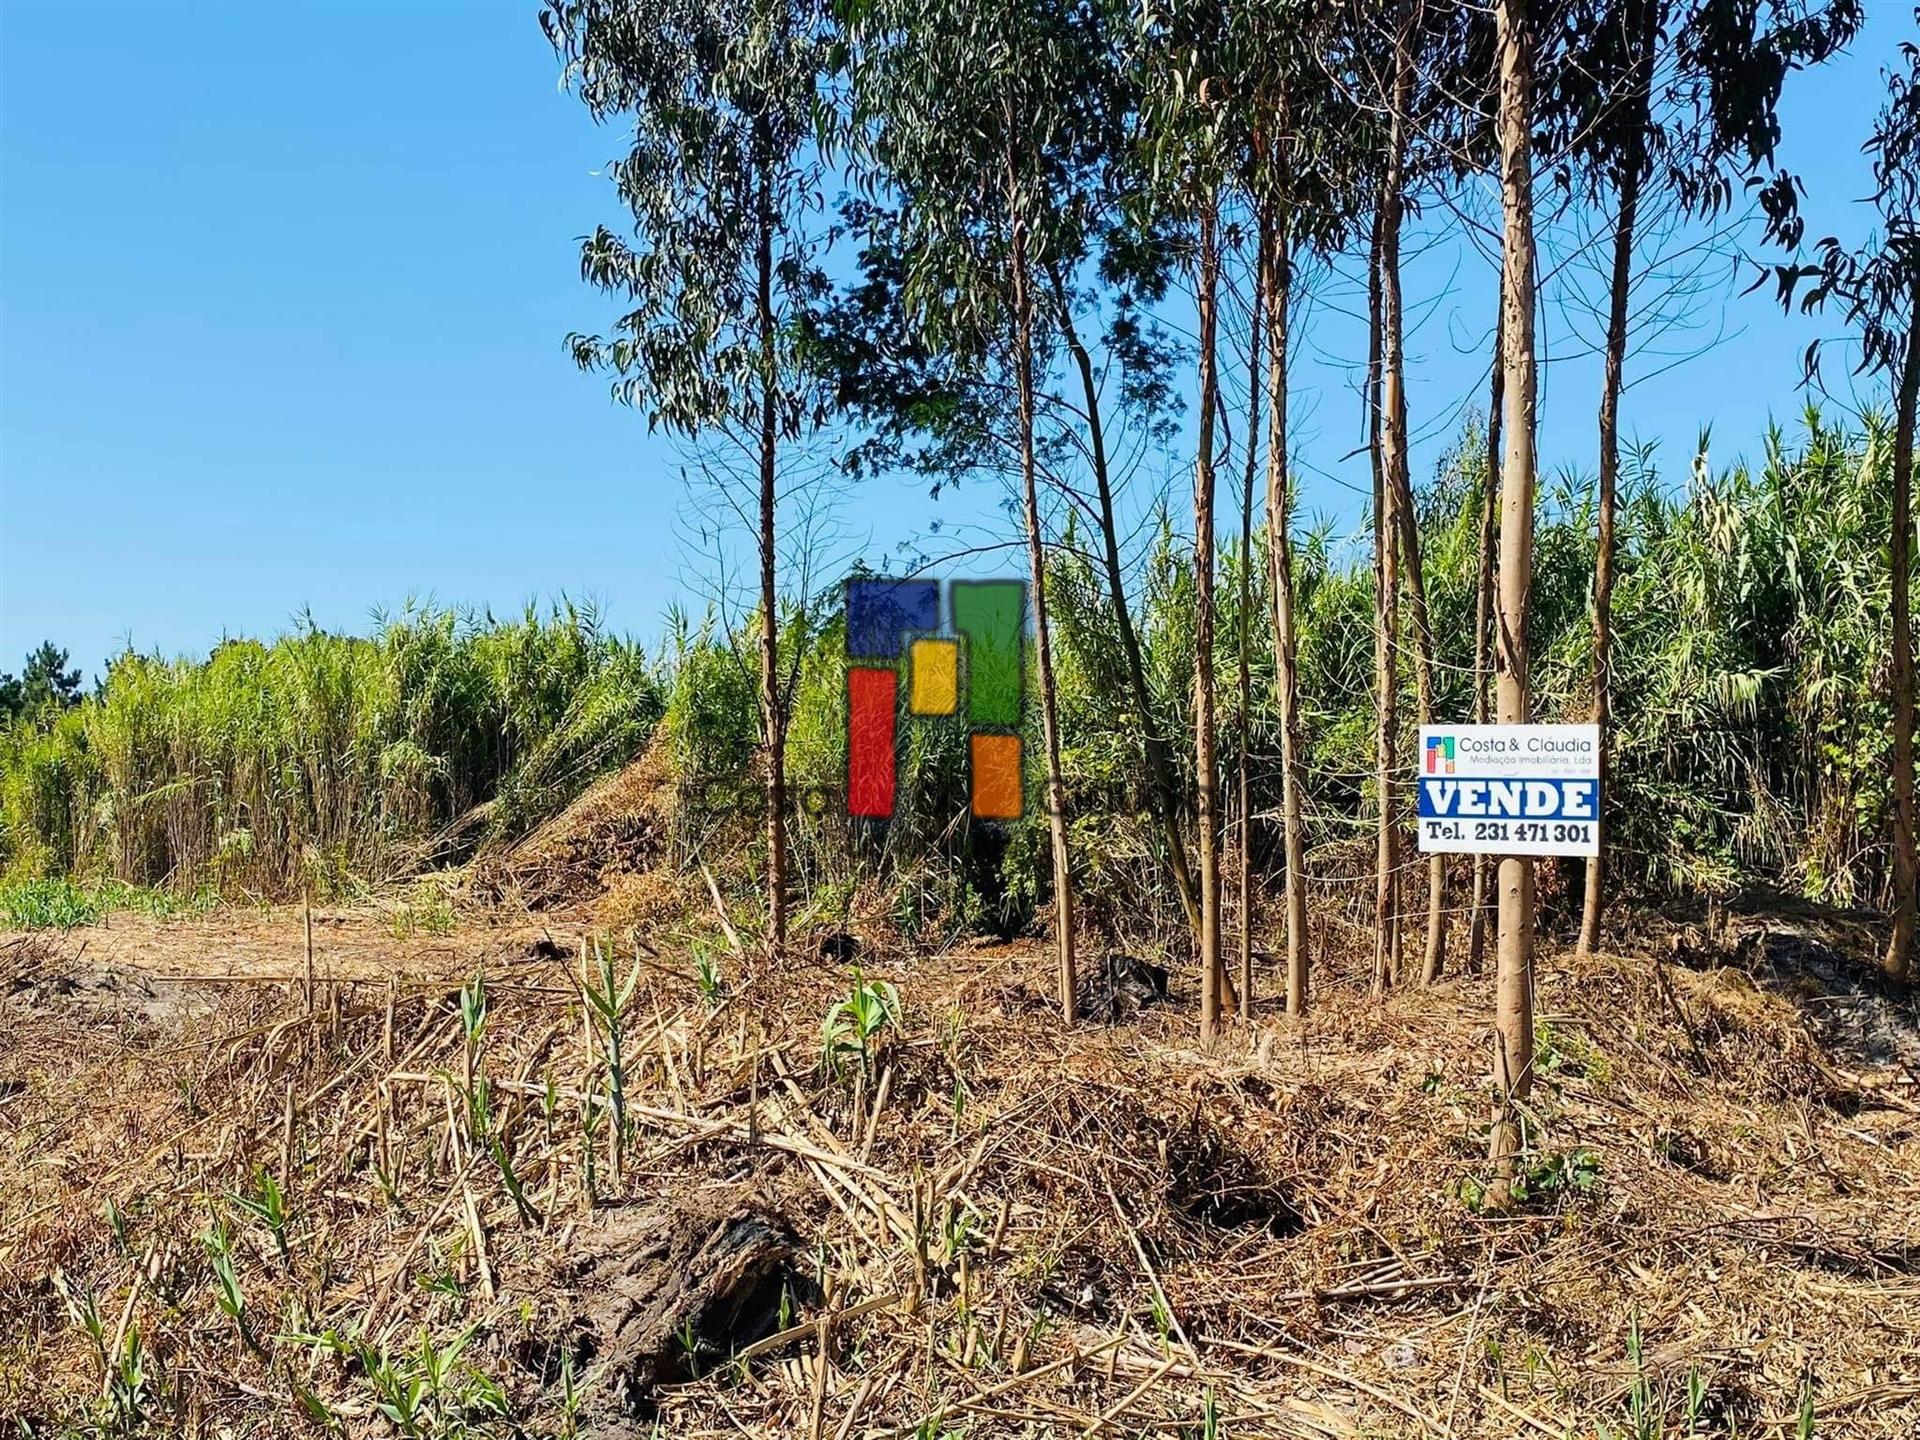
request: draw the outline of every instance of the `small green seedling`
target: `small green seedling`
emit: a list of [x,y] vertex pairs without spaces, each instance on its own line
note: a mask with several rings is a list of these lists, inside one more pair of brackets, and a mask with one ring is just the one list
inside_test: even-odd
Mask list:
[[291,1258],[287,1230],[291,1218],[283,1189],[275,1177],[261,1165],[255,1168],[255,1192],[252,1196],[234,1192],[229,1196],[239,1208],[256,1219],[268,1229],[284,1267],[291,1271]]
[[898,989],[888,981],[867,981],[857,967],[852,971],[853,989],[827,1011],[822,1030],[823,1065],[836,1079],[844,1074],[847,1060],[856,1059],[862,1074],[870,1071],[876,1039],[890,1025],[898,1026],[902,1014]]

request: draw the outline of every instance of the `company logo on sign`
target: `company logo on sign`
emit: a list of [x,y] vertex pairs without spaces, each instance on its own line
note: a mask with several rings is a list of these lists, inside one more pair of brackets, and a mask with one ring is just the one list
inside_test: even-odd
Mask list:
[[1425,772],[1430,775],[1455,773],[1455,741],[1453,736],[1435,736],[1427,738],[1425,746]]
[[951,717],[964,711],[969,726],[970,808],[976,819],[1013,820],[1024,812],[1020,727],[1024,667],[1025,581],[953,581],[945,586],[947,629],[941,629],[942,589],[937,581],[860,578],[847,581],[848,727],[848,813],[855,817],[890,818],[895,811],[898,693],[902,661],[908,674],[908,717]]

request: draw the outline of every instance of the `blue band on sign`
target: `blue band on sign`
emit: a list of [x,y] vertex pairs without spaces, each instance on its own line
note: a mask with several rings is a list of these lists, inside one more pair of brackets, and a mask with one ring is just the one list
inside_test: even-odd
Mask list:
[[1598,818],[1598,781],[1591,779],[1418,778],[1418,814],[1420,818],[1506,818],[1536,820],[1590,821]]

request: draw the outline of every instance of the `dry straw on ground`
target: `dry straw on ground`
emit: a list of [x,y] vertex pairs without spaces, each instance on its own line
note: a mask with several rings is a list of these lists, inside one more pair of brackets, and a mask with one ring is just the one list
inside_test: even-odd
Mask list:
[[[391,1396],[421,1386],[416,1433],[438,1435],[532,1433],[843,1437],[968,1435],[1508,1436],[1734,1434],[1893,1437],[1920,1434],[1920,1292],[1910,1244],[1920,1218],[1911,1022],[1881,997],[1851,992],[1830,952],[1776,932],[1721,969],[1691,970],[1648,955],[1543,962],[1541,1060],[1528,1200],[1507,1215],[1480,1210],[1489,981],[1470,976],[1368,1003],[1360,972],[1325,977],[1309,1024],[1266,1019],[1197,1054],[1186,989],[1122,1025],[1061,1032],[1042,996],[1044,959],[1035,946],[971,949],[899,964],[872,953],[866,976],[898,986],[902,1012],[832,1069],[822,1063],[822,1020],[853,983],[840,966],[758,975],[724,949],[705,964],[617,942],[615,987],[638,968],[620,1023],[625,1145],[614,1147],[608,1030],[590,1021],[575,936],[487,965],[484,1024],[462,972],[390,984],[303,977],[180,992],[198,1003],[146,1005],[138,976],[103,984],[76,937],[7,946],[0,1101],[0,1408],[44,1435],[83,1418],[149,1416],[155,1435],[396,1434]],[[733,1212],[766,1216],[796,1237],[777,1334],[730,1357],[689,1334],[688,1377],[622,1402],[631,1357],[593,1348],[597,1246],[662,1207],[692,1224]],[[223,1310],[216,1260],[223,1231],[239,1301]],[[145,1378],[131,1387],[122,1373],[134,1335]],[[286,1195],[277,1239],[267,1180]]]

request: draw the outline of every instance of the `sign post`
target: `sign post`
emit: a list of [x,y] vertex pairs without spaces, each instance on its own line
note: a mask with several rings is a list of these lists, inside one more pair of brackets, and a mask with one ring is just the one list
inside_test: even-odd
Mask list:
[[1418,838],[1420,851],[1525,856],[1597,856],[1599,847],[1599,734],[1597,725],[1466,725],[1421,726],[1418,775]]

